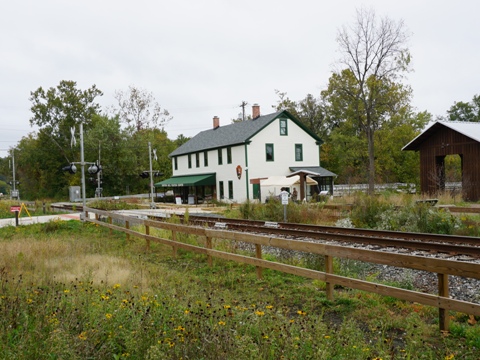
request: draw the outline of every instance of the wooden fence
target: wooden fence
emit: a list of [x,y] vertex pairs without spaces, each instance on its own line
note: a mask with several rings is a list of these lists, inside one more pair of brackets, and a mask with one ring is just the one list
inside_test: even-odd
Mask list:
[[[328,299],[333,300],[334,294],[334,285],[338,285],[435,307],[439,308],[439,320],[440,330],[449,330],[449,311],[455,311],[471,315],[480,316],[480,304],[463,301],[449,298],[449,275],[480,279],[480,264],[393,253],[390,253],[303,241],[284,239],[270,236],[249,234],[221,229],[192,226],[152,220],[135,218],[123,215],[90,208],[86,208],[87,213],[95,213],[95,219],[91,219],[86,215],[86,221],[127,233],[127,240],[132,236],[145,239],[147,251],[149,250],[151,241],[171,246],[175,257],[178,249],[187,250],[206,255],[209,266],[212,266],[212,257],[253,265],[257,268],[257,277],[262,278],[262,269],[266,268],[287,273],[318,280],[326,283],[326,295]],[[438,295],[403,289],[358,279],[335,275],[333,264],[333,258],[351,259],[365,262],[425,271],[437,274],[438,282]],[[325,271],[314,270],[262,259],[262,249],[266,246],[321,255],[325,258]],[[212,239],[219,239],[245,242],[255,245],[255,257],[222,251],[214,249]],[[205,247],[197,246],[177,241],[177,233],[189,234],[205,238]],[[171,231],[172,237],[168,239],[150,235],[150,228],[155,228]],[[129,228],[133,224],[145,226],[145,234]],[[112,224],[114,220],[125,225]],[[104,217],[106,221],[99,221],[100,216]]]

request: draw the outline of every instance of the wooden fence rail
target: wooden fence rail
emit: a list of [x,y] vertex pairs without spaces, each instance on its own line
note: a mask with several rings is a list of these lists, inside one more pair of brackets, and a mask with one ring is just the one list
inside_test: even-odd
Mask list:
[[[448,311],[456,311],[473,315],[480,316],[480,304],[463,301],[449,298],[448,287],[448,276],[452,275],[480,279],[480,264],[401,254],[397,254],[332,245],[322,243],[283,239],[275,237],[178,224],[166,222],[135,218],[110,212],[88,208],[87,213],[95,213],[95,219],[91,219],[87,215],[86,220],[93,223],[126,233],[128,238],[132,236],[145,239],[148,250],[151,242],[172,246],[174,257],[178,248],[206,255],[210,267],[213,257],[252,265],[257,267],[257,277],[262,278],[262,269],[266,268],[322,281],[326,283],[326,294],[328,299],[333,299],[333,290],[335,285],[351,288],[435,307],[439,308],[439,318],[440,330],[449,330],[449,320]],[[334,274],[333,263],[334,258],[348,259],[436,273],[438,278],[438,295],[424,293],[342,276]],[[321,255],[325,256],[325,271],[314,270],[262,259],[262,247],[266,246]],[[217,250],[212,247],[212,239],[220,239],[245,242],[255,245],[255,257]],[[178,232],[205,237],[205,247],[187,244],[177,240]],[[150,235],[150,228],[162,229],[172,232],[172,240]],[[145,226],[145,234],[131,229],[132,224]],[[124,223],[125,227],[114,224],[112,220],[116,220]],[[99,216],[106,217],[106,221],[100,221]]]

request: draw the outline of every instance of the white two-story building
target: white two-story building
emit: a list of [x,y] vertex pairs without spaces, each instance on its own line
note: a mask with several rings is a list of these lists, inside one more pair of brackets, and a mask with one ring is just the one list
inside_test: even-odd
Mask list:
[[[322,191],[332,193],[334,174],[320,166],[320,147],[323,141],[310,131],[287,111],[281,111],[266,115],[260,115],[260,107],[256,104],[252,108],[252,120],[243,121],[221,126],[218,116],[213,118],[213,128],[199,133],[169,155],[172,160],[173,174],[171,178],[155,184],[156,187],[173,188],[176,196],[184,203],[195,203],[200,199],[213,199],[237,202],[256,200],[264,201],[270,194],[262,193],[261,182],[270,178],[285,179],[284,183],[290,190],[294,186],[298,187],[299,199],[307,199],[314,194]],[[283,185],[282,181],[275,183],[279,188]]]

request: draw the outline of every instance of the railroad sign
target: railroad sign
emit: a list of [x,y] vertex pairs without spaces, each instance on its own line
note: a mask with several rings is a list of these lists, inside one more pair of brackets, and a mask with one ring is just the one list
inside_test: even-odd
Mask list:
[[19,205],[14,205],[16,206],[11,206],[10,208],[10,212],[20,212],[21,210],[21,206]]
[[288,203],[289,193],[287,191],[283,191],[280,193],[281,197],[282,205],[288,205]]

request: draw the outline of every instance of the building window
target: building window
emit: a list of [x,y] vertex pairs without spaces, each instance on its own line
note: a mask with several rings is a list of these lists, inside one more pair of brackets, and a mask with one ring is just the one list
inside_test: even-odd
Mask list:
[[208,151],[204,151],[204,166],[207,167],[208,167]]
[[178,170],[178,159],[175,155],[174,160],[174,169],[177,170]]
[[295,144],[295,161],[303,161],[303,145],[301,144]]
[[229,199],[233,199],[233,181],[228,181],[228,193]]
[[198,153],[195,154],[196,160],[195,158],[196,162],[196,167],[199,168],[200,166],[200,154]]
[[280,134],[281,136],[285,136],[288,135],[287,120],[288,119],[280,119]]
[[227,147],[227,163],[230,164],[232,163],[232,151],[231,147]]
[[224,185],[223,181],[219,181],[219,192],[220,200],[224,199]]
[[222,165],[223,163],[222,153],[222,149],[218,149],[218,165]]
[[274,144],[266,144],[266,161],[274,161]]
[[191,154],[188,154],[188,168],[191,168],[192,167],[192,163]]

